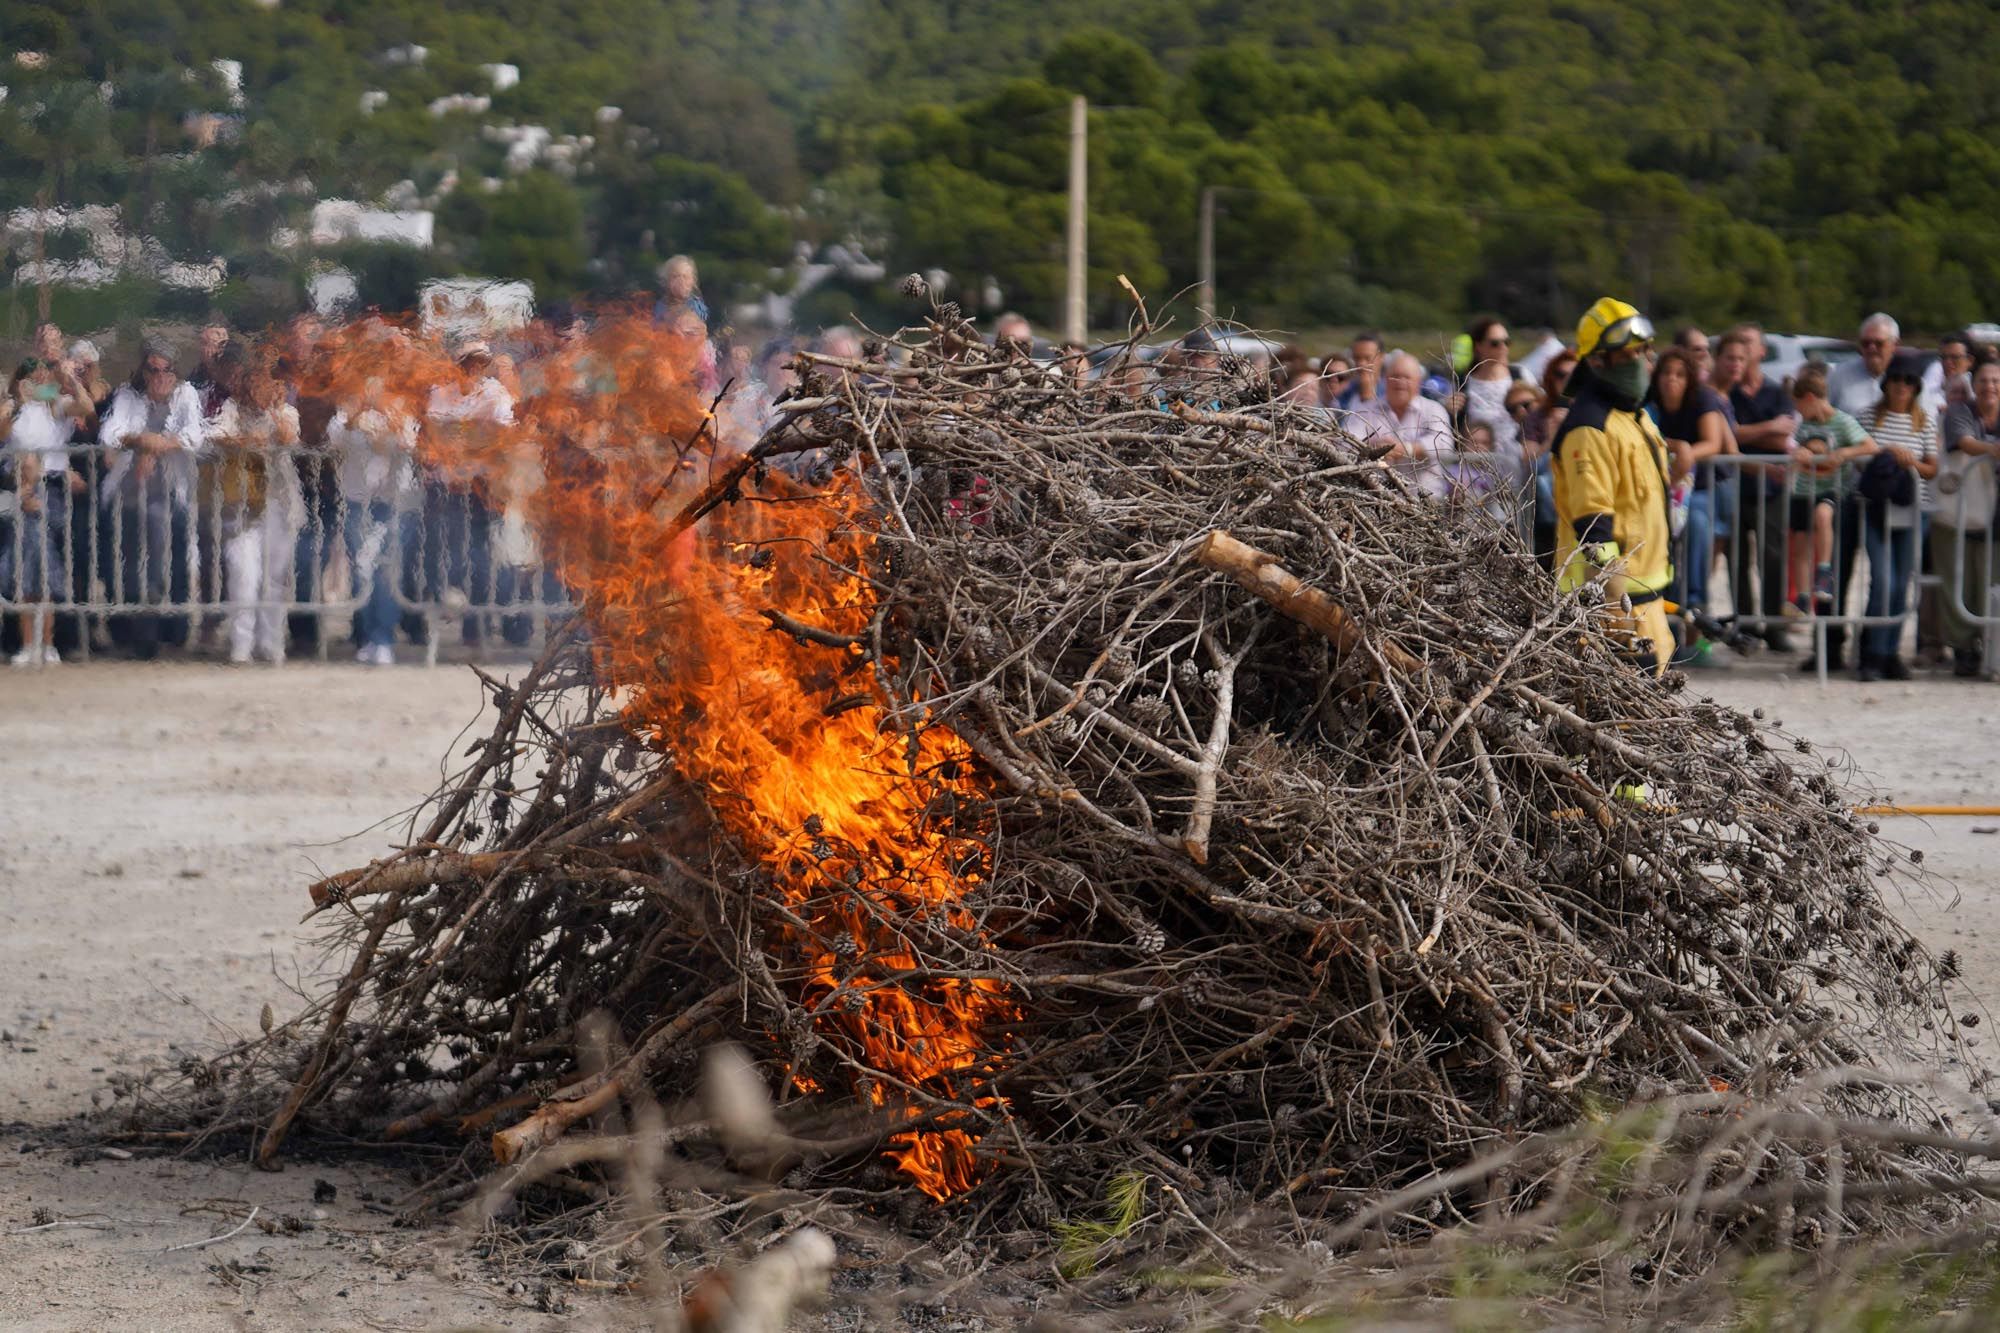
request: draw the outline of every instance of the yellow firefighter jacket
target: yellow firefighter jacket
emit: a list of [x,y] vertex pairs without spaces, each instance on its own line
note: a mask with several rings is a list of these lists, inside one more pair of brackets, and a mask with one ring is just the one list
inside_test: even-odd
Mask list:
[[1587,377],[1552,446],[1552,476],[1556,515],[1556,564],[1559,586],[1566,592],[1580,587],[1596,573],[1598,565],[1620,560],[1623,576],[1612,579],[1608,597],[1628,596],[1638,605],[1657,599],[1665,592],[1672,577],[1669,466],[1665,443],[1645,410],[1616,403],[1607,387]]

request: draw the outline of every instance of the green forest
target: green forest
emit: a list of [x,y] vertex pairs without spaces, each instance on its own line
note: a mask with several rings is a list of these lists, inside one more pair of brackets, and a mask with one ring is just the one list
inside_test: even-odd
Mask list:
[[[1069,96],[1090,98],[1090,299],[1095,322],[1122,323],[1120,272],[1160,299],[1194,283],[1199,194],[1217,191],[1217,291],[1223,312],[1262,327],[1449,326],[1478,310],[1526,323],[1566,323],[1600,291],[1629,295],[1663,320],[1756,318],[1778,327],[1844,331],[1875,307],[1932,332],[2000,313],[2000,24],[1968,0],[1609,5],[1529,0],[1489,9],[1431,0],[1072,0],[1059,4],[911,0],[173,0],[12,0],[0,8],[0,204],[113,205],[176,255],[224,256],[231,276],[218,294],[157,292],[135,278],[89,295],[98,304],[217,305],[249,321],[297,303],[312,263],[345,263],[371,303],[401,305],[424,277],[461,272],[532,278],[542,295],[610,294],[647,286],[665,254],[696,255],[711,305],[758,293],[799,246],[849,239],[889,267],[883,285],[815,292],[802,322],[894,309],[897,274],[940,267],[973,299],[990,276],[1007,304],[1050,323],[1061,296]],[[437,201],[437,245],[426,253],[377,244],[311,254],[271,244],[322,196],[373,200],[404,179]],[[510,172],[490,126],[531,125],[593,140],[570,160]],[[241,117],[226,143],[191,152],[184,119],[204,111]],[[491,96],[489,109],[432,112],[432,100],[464,92]],[[242,63],[242,107],[209,68],[218,57]],[[496,91],[481,65],[515,64],[519,83]],[[18,235],[4,265],[27,258]]]

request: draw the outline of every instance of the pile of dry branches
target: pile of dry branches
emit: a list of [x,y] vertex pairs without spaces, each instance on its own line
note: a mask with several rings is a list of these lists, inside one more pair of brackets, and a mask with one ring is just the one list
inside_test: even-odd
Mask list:
[[[865,607],[745,606],[908,733],[945,729],[978,756],[978,781],[910,770],[931,819],[980,849],[949,914],[870,890],[877,871],[809,828],[797,844],[847,872],[780,893],[786,865],[735,840],[669,726],[635,737],[593,666],[591,611],[518,683],[489,682],[500,719],[428,808],[403,855],[322,881],[314,902],[339,919],[340,982],[268,1037],[191,1070],[207,1116],[253,1134],[267,1159],[299,1125],[371,1139],[467,1136],[448,1196],[642,1089],[676,1102],[703,1047],[733,1039],[761,1058],[777,1099],[783,1149],[761,1165],[797,1192],[882,1208],[909,1225],[1039,1229],[1096,1208],[1114,1177],[1136,1171],[1171,1188],[1190,1229],[1254,1206],[1311,1228],[1601,1106],[1674,1096],[1757,1102],[1843,1066],[1935,1062],[1954,1039],[1938,964],[1887,913],[1880,888],[1905,873],[1808,747],[1624,666],[1603,627],[1599,591],[1561,599],[1509,531],[1418,492],[1325,420],[1226,368],[1117,396],[1120,373],[1083,385],[983,348],[948,307],[854,363],[812,357],[778,427],[678,513],[700,536],[738,510],[817,502],[794,476],[837,474],[851,492],[823,543],[745,541],[739,524],[703,548],[714,559],[833,563],[870,592]],[[998,983],[1008,1005],[949,1080],[898,1080],[814,975],[823,966],[922,998],[972,977]],[[1820,1136],[1760,1132],[1740,1190],[1844,1188],[1848,1219],[1956,1172],[1934,1141],[1865,1155],[1871,1182],[1828,1183]],[[951,1128],[970,1141],[978,1182],[962,1205],[936,1210],[883,1163],[890,1138]],[[1816,1083],[1811,1112],[1944,1130],[1930,1102],[1880,1080],[1838,1077]],[[1486,1170],[1441,1193],[1448,1216],[1532,1180]],[[691,1114],[671,1150],[710,1153],[715,1127]],[[841,897],[864,902],[886,934],[856,942]],[[609,1016],[609,1043],[579,1042],[592,1014]]]

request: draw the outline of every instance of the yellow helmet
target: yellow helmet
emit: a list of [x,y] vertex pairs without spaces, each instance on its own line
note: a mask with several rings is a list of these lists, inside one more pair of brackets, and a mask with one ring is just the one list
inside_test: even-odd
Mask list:
[[1650,342],[1654,336],[1653,326],[1634,306],[1611,297],[1603,297],[1593,304],[1580,319],[1577,329],[1577,353],[1580,358],[1587,358],[1599,351],[1615,351],[1632,344]]

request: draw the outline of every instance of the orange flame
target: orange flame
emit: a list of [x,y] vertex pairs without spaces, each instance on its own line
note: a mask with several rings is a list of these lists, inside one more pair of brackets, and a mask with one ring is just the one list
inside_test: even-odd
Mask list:
[[[841,650],[772,631],[766,609],[861,643],[875,606],[867,584],[867,510],[851,473],[820,493],[769,477],[757,502],[726,504],[693,529],[674,532],[683,500],[729,458],[703,435],[711,404],[700,380],[699,344],[628,316],[605,321],[583,341],[554,347],[530,366],[533,390],[514,429],[425,437],[423,460],[446,475],[503,494],[533,453],[542,476],[526,499],[544,550],[584,609],[600,678],[623,695],[625,719],[703,787],[727,832],[766,869],[788,910],[769,933],[801,1006],[856,1074],[855,1090],[877,1107],[939,1107],[926,1127],[897,1134],[891,1156],[918,1187],[940,1201],[974,1186],[981,1172],[972,1134],[951,1124],[950,1107],[999,1105],[984,1088],[1016,1007],[1003,983],[976,976],[910,980],[919,963],[905,934],[919,923],[977,934],[965,895],[986,873],[986,844],[951,815],[982,791],[969,748],[948,729],[900,726],[858,645]],[[403,333],[360,327],[332,339],[324,362],[334,394],[372,393],[379,404],[420,415],[431,388],[461,374],[443,352]]]

